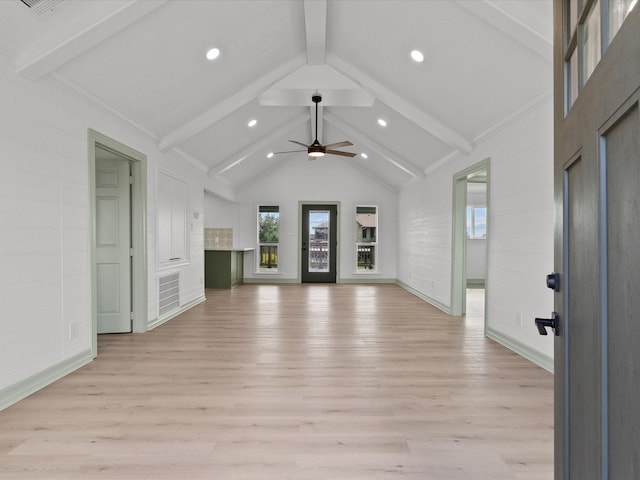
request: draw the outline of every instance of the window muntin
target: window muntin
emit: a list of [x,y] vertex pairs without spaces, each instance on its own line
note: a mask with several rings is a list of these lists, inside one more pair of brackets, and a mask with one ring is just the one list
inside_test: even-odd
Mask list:
[[258,264],[258,271],[271,272],[276,272],[278,268],[278,252],[280,232],[280,217],[279,206],[269,205],[260,205],[258,208],[257,222]]
[[563,12],[565,73],[564,78],[565,108],[565,115],[567,114],[599,62],[604,52],[613,39],[630,12],[636,7],[640,0],[564,0]]
[[356,207],[355,225],[356,233],[356,246],[357,272],[370,272],[376,270],[376,254],[378,239],[378,206],[360,205]]

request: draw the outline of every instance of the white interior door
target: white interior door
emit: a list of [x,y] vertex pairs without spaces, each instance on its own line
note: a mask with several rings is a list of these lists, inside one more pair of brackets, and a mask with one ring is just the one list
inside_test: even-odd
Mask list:
[[97,315],[98,333],[118,333],[131,332],[131,275],[130,174],[129,160],[109,159],[107,160],[96,160],[96,273],[97,293]]

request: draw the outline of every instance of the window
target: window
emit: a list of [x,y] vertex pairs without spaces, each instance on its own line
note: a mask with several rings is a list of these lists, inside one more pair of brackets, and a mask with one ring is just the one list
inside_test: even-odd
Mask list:
[[467,222],[467,239],[486,239],[487,232],[486,225],[486,207],[471,206],[467,206],[466,218]]
[[374,271],[376,268],[377,227],[378,227],[377,214],[377,206],[356,206],[356,243],[357,271],[361,272]]
[[158,256],[160,265],[173,266],[188,260],[187,200],[187,183],[165,172],[158,172],[158,196],[157,207],[158,211],[157,240]]
[[600,2],[596,1],[593,5],[582,28],[583,62],[583,84],[587,82],[601,58],[601,31],[600,27],[601,21]]
[[276,272],[278,267],[278,250],[280,229],[279,206],[266,206],[262,205],[258,207],[257,227],[258,235],[258,271],[271,272]]
[[569,111],[579,94],[598,64],[604,52],[629,14],[639,4],[638,0],[564,0],[564,49],[565,73],[564,77],[565,89],[565,114]]
[[638,3],[638,0],[609,0],[609,37],[611,41],[628,15]]

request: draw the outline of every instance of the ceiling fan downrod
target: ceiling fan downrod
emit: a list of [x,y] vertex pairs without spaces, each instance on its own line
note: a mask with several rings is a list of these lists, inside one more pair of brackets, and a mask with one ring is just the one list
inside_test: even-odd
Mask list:
[[316,108],[315,117],[315,137],[314,141],[308,148],[308,155],[311,157],[319,157],[324,156],[325,150],[323,146],[319,143],[318,138],[318,103],[322,100],[322,96],[318,94],[312,95],[312,100],[315,104]]

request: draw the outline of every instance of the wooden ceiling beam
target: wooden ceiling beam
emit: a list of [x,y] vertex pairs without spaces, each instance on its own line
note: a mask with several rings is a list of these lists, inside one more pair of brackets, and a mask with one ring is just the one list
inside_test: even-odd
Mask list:
[[304,0],[305,27],[306,35],[307,59],[307,64],[312,65],[323,65],[325,62],[326,48],[326,32],[327,4],[326,0]]
[[127,2],[103,2],[99,4],[87,15],[69,23],[65,28],[52,34],[37,40],[16,60],[16,73],[28,79],[35,80],[44,76],[70,61],[144,17],[163,5],[168,0],[134,0]]
[[324,118],[328,122],[344,132],[349,138],[365,145],[384,159],[403,171],[412,177],[422,180],[425,176],[421,169],[411,162],[392,152],[377,142],[333,114],[329,112],[325,112]]
[[289,132],[301,124],[309,120],[308,114],[301,114],[277,128],[277,129],[269,133],[252,143],[247,147],[215,165],[209,170],[209,175],[213,175],[218,176],[239,164],[257,152],[269,146]]
[[185,142],[216,123],[242,106],[254,100],[263,92],[276,82],[291,73],[305,64],[305,55],[300,55],[262,76],[250,85],[241,89],[217,105],[213,107],[171,132],[162,139],[159,145],[160,151],[166,151]]
[[422,111],[413,104],[387,88],[375,80],[336,56],[329,54],[326,62],[340,72],[356,81],[372,94],[380,101],[384,103],[441,141],[455,149],[469,154],[473,149],[471,143],[461,135],[435,118]]
[[509,13],[499,6],[496,2],[488,0],[479,1],[477,0],[456,0],[458,4],[468,10],[523,46],[541,57],[549,63],[553,63],[553,48],[552,39],[546,37]]

